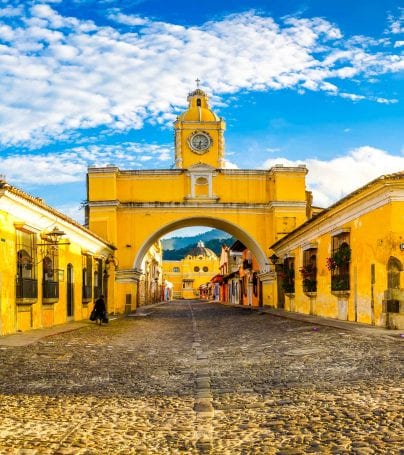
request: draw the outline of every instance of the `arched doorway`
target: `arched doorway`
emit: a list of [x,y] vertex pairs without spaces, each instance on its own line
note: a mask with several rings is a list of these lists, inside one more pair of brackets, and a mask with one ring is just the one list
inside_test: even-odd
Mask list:
[[387,288],[384,294],[383,307],[383,316],[385,320],[386,327],[391,328],[395,328],[396,324],[395,320],[404,309],[404,294],[401,289],[400,274],[403,270],[403,264],[398,258],[391,256],[387,263]]
[[66,301],[67,309],[67,318],[71,319],[74,315],[74,282],[73,265],[68,263],[67,268],[67,275],[66,279],[67,289],[67,297]]

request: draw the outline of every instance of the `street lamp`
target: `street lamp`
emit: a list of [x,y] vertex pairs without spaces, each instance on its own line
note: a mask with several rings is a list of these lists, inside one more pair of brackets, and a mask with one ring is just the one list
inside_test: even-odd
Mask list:
[[269,259],[273,265],[276,265],[278,262],[279,258],[274,252],[269,258]]
[[63,245],[69,245],[70,243],[69,239],[64,239],[65,241],[61,243],[62,238],[66,233],[55,226],[51,231],[46,233],[42,235],[43,243],[38,243],[37,246],[41,247],[41,252],[44,257],[51,252],[57,252],[58,246]]

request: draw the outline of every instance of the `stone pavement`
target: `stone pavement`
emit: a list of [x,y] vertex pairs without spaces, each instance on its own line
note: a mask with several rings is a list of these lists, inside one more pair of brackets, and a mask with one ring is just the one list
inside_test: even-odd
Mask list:
[[224,304],[225,306],[229,306],[246,310],[258,311],[258,312],[291,319],[297,320],[319,326],[327,326],[340,329],[356,331],[364,334],[382,337],[386,336],[400,338],[404,338],[404,330],[394,330],[381,327],[368,325],[350,321],[346,321],[299,313],[287,311],[283,309],[267,307],[254,307],[228,304]]
[[402,393],[403,368],[401,338],[387,336],[378,337],[360,331],[329,326],[197,301],[176,301],[144,310],[149,316],[121,318],[101,327],[92,323],[68,324],[54,333],[26,344],[0,345],[0,454],[237,454],[297,454],[316,453],[339,454],[400,454],[403,448]]

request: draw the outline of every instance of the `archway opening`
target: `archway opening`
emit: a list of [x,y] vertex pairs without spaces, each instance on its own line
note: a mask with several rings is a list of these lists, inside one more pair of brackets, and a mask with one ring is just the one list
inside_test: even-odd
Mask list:
[[[260,273],[269,271],[269,264],[263,249],[244,229],[225,220],[208,217],[195,217],[175,221],[160,228],[149,236],[139,250],[134,262],[134,268],[141,273],[140,290],[140,304],[153,302],[159,299],[182,298],[186,299],[201,298],[245,305],[259,305],[261,298],[261,284],[259,280]],[[162,268],[160,276],[154,263],[160,254],[162,261]],[[189,236],[184,232],[184,228],[192,228]],[[162,287],[161,291],[156,290],[158,281]],[[195,229],[199,230],[199,234],[194,235]]]

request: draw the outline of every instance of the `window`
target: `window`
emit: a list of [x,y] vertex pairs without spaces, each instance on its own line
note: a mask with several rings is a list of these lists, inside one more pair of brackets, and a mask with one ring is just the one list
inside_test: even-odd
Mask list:
[[253,293],[256,298],[258,295],[258,276],[257,272],[254,272],[253,275],[252,279],[253,289]]
[[92,296],[92,256],[86,254],[82,256],[82,297],[84,301],[90,300]]
[[96,263],[96,269],[94,272],[93,282],[94,290],[93,288],[94,299],[98,299],[103,292],[102,291],[102,284],[103,270],[102,265],[103,267],[102,260],[97,258]]
[[200,270],[201,269],[197,266],[194,267],[194,272],[199,272]]
[[38,292],[36,273],[37,273],[36,266],[37,263],[36,258],[36,241],[35,234],[20,230],[16,230],[17,240],[17,259],[16,294],[16,299],[24,299],[29,298],[33,299],[37,298]]
[[303,292],[317,292],[317,248],[310,248],[303,251],[303,265],[300,271],[302,276]]
[[186,289],[192,289],[192,286],[193,280],[183,280],[183,288]]
[[180,272],[180,268],[178,267],[173,267],[172,271],[175,272]]
[[387,272],[388,284],[387,282],[388,289],[395,289],[399,290],[400,288],[400,271],[404,269],[403,268],[401,263],[398,259],[394,257],[390,257],[387,266]]
[[295,293],[295,265],[293,257],[289,257],[284,260],[282,272],[279,275],[282,281],[282,288],[285,293]]
[[42,260],[43,276],[42,286],[43,292],[43,299],[58,299],[59,295],[58,267],[58,253],[57,248],[48,251],[48,255],[44,257],[43,262]]
[[208,270],[209,270],[207,266],[204,266],[203,269],[204,272],[208,272]]
[[201,100],[199,97],[197,100],[197,107],[201,107]]
[[331,273],[331,291],[346,291],[350,289],[350,271],[351,249],[349,243],[350,239],[349,236],[349,232],[345,232],[332,237],[332,253],[331,257],[327,259],[327,266]]

